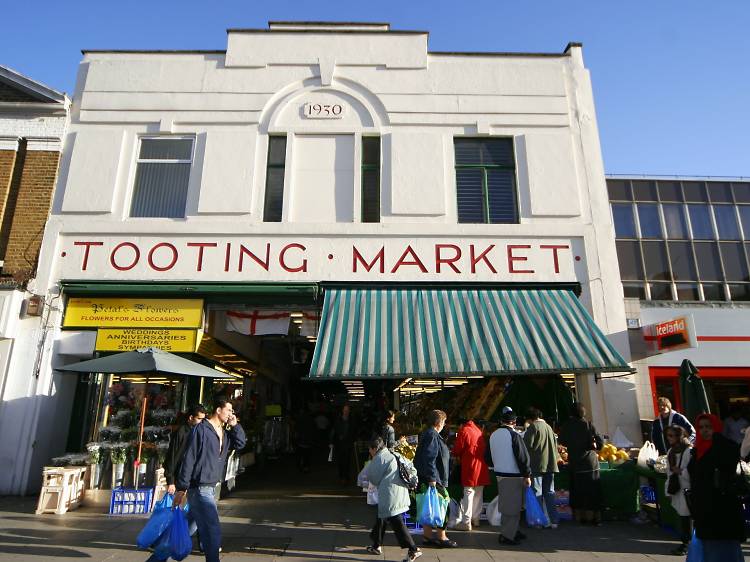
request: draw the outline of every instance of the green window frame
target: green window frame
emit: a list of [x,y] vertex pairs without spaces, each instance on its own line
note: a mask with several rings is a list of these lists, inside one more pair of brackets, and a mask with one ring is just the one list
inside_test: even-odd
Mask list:
[[362,136],[361,183],[361,222],[366,223],[379,223],[381,216],[380,202],[381,192],[380,186],[381,180],[380,170],[381,166],[380,158],[381,152],[381,144],[379,136]]
[[268,137],[268,147],[263,222],[281,222],[283,214],[283,207],[285,164],[287,140],[286,135],[276,135]]
[[505,137],[487,138],[455,137],[454,141],[458,223],[499,224],[518,224],[519,220],[517,188],[515,174],[515,161],[513,139]]

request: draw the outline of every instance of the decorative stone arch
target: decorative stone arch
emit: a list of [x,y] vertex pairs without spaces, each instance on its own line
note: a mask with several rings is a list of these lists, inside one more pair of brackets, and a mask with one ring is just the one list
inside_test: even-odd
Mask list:
[[[335,76],[329,85],[323,85],[319,76],[290,84],[283,88],[269,100],[261,113],[259,124],[259,134],[298,132],[319,132],[380,133],[383,127],[389,124],[386,109],[374,93],[357,82],[341,76]],[[312,100],[320,100],[330,104],[339,103],[346,109],[341,119],[305,119],[303,115],[304,103]]]

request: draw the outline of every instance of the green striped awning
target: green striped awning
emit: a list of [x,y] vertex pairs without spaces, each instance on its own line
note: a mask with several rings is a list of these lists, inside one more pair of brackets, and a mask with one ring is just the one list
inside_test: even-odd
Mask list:
[[376,288],[335,288],[326,290],[319,333],[309,376],[314,379],[398,378],[416,376],[444,377],[454,375],[481,374],[492,375],[515,374],[605,372],[630,372],[631,368],[614,348],[570,290],[529,290]]

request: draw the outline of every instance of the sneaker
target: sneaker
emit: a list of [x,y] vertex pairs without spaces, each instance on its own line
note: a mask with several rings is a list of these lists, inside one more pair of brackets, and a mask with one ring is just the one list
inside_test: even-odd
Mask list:
[[508,539],[502,535],[498,535],[498,541],[500,545],[515,546],[521,545],[520,544],[519,540],[515,539]]
[[411,562],[422,556],[423,554],[421,550],[417,549],[417,550],[409,552],[406,558],[403,559],[403,562]]
[[515,537],[513,538],[517,541],[524,540],[527,538],[526,534],[522,533],[521,531],[517,531]]
[[472,527],[480,527],[480,520],[478,519],[474,520],[473,519],[471,523]]
[[556,529],[558,528],[558,524],[552,523],[543,528],[548,529]]
[[371,554],[376,555],[382,555],[382,548],[379,546],[376,547],[371,545],[366,547],[366,551]]
[[456,530],[461,531],[472,531],[472,525],[471,523],[459,522],[455,527]]

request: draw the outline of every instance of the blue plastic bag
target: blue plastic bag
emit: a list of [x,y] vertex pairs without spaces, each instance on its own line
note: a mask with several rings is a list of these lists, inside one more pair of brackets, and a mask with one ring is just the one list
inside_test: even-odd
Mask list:
[[172,511],[173,495],[167,494],[158,502],[155,505],[151,516],[142,530],[137,537],[136,541],[136,545],[140,548],[144,549],[148,548],[158,541],[171,522],[173,516]]
[[175,560],[180,561],[187,557],[192,550],[192,540],[189,533],[187,518],[184,509],[178,508],[174,510],[174,514],[169,531],[170,556]]
[[549,520],[537,498],[533,487],[528,487],[525,492],[526,516],[526,522],[529,527],[546,527],[550,524]]
[[419,524],[439,528],[443,526],[447,510],[447,505],[450,500],[440,496],[434,486],[428,486],[426,491],[422,494],[417,494],[418,513],[417,518]]
[[687,555],[686,562],[703,562],[704,558],[703,545],[702,541],[696,536],[695,531],[693,531],[692,539],[689,545]]

